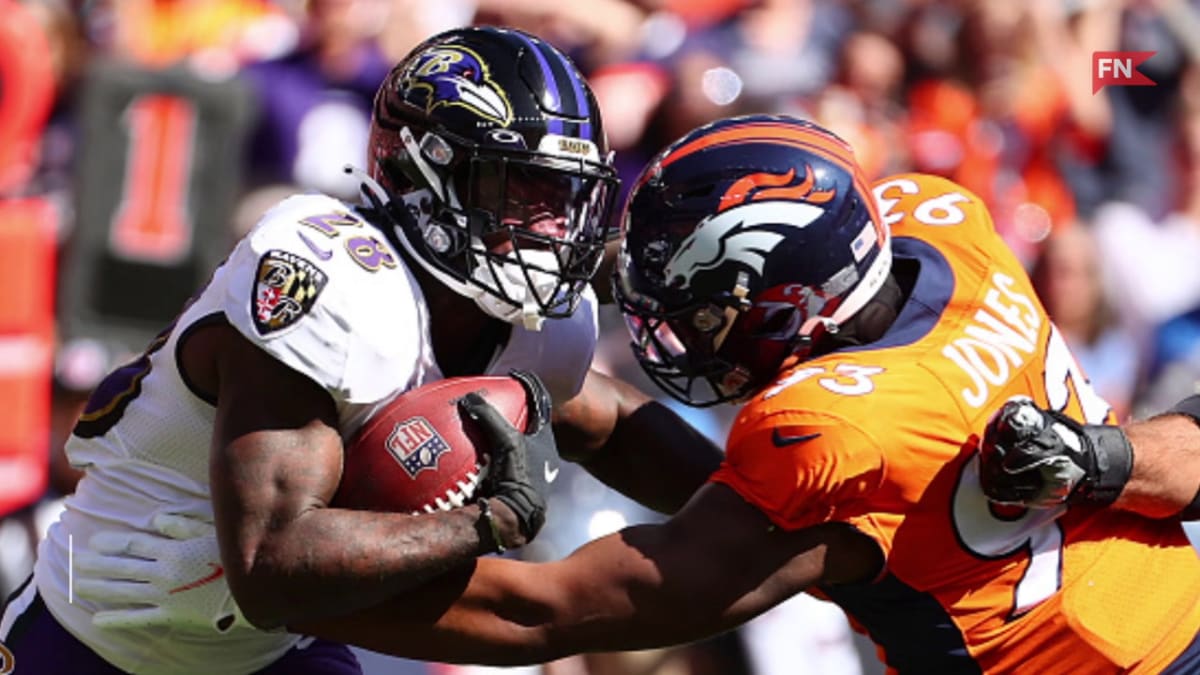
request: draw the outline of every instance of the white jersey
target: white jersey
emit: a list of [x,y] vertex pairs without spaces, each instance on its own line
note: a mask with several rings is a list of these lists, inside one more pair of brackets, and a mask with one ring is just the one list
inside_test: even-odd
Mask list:
[[[424,297],[397,251],[347,204],[323,195],[292,196],[271,210],[239,244],[196,299],[142,357],[112,374],[100,384],[66,449],[71,462],[87,472],[39,549],[34,580],[49,610],[67,630],[119,668],[131,672],[169,675],[201,672],[250,673],[271,663],[300,640],[301,636],[239,627],[225,633],[182,634],[179,629],[100,630],[91,624],[92,613],[109,608],[68,595],[69,539],[78,550],[101,530],[154,531],[150,521],[159,513],[183,514],[213,522],[208,473],[215,407],[193,391],[177,367],[177,346],[192,328],[222,317],[259,347],[325,388],[336,403],[342,437],[347,440],[374,410],[400,393],[443,377],[434,360]],[[538,373],[558,403],[578,393],[592,357],[597,335],[595,298],[589,292],[572,318],[547,320],[538,333],[514,324],[509,342],[494,356],[487,372],[498,375],[518,367]],[[209,592],[230,593],[223,577],[208,584]]]

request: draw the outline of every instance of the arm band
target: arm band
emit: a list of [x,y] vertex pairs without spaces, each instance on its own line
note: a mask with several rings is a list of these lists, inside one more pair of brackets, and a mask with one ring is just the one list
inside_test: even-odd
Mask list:
[[1083,493],[1083,497],[1089,502],[1101,505],[1109,505],[1116,501],[1132,474],[1133,462],[1133,452],[1131,444],[1123,431],[1119,427],[1102,425],[1084,425],[1081,432],[1091,441],[1093,452],[1093,467],[1089,474],[1087,489]]
[[[1168,413],[1179,414],[1190,417],[1194,423],[1200,426],[1200,394],[1194,394],[1177,403]],[[1188,506],[1184,508],[1180,515],[1183,520],[1195,520],[1200,519],[1200,490]]]

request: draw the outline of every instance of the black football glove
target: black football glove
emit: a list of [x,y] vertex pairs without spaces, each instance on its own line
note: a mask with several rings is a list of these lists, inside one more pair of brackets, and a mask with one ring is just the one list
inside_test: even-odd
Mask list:
[[478,393],[467,394],[460,402],[463,411],[480,426],[492,444],[486,474],[482,482],[482,495],[501,501],[515,514],[526,543],[534,538],[545,522],[546,501],[550,486],[558,474],[559,458],[549,422],[551,406],[549,393],[536,374],[524,371],[512,371],[511,376],[521,382],[527,392],[529,419],[524,434],[515,428]]
[[1004,404],[989,421],[980,444],[982,490],[989,499],[998,503],[1044,508],[1066,503],[1090,503],[1106,505],[1116,500],[1132,471],[1132,449],[1120,427],[1100,425],[1083,425],[1057,411],[1041,409],[1027,397],[1015,397]]

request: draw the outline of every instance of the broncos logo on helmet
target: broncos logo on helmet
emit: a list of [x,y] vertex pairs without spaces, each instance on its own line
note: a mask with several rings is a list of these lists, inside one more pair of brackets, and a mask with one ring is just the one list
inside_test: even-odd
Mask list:
[[681,287],[689,285],[696,273],[718,267],[728,261],[739,262],[761,275],[766,256],[785,238],[783,234],[760,226],[771,225],[801,227],[814,220],[823,213],[821,209],[807,204],[784,202],[768,202],[759,204],[753,204],[705,219],[683,243],[676,254],[668,261],[664,269],[667,285]]
[[486,64],[474,51],[464,46],[454,45],[444,45],[426,50],[417,57],[401,82],[403,87],[426,92],[425,111],[430,112],[440,105],[457,105],[468,109],[501,126],[508,126],[512,121],[512,108],[504,92],[490,77]]
[[784,174],[754,173],[734,182],[721,197],[717,213],[704,218],[684,241],[666,264],[664,270],[666,284],[673,286],[688,286],[697,272],[715,268],[727,261],[736,261],[755,271],[761,277],[767,255],[786,237],[779,230],[786,227],[803,228],[825,214],[824,208],[813,205],[828,202],[835,194],[835,190],[815,190],[812,168],[805,166],[805,179],[794,186],[795,168]]

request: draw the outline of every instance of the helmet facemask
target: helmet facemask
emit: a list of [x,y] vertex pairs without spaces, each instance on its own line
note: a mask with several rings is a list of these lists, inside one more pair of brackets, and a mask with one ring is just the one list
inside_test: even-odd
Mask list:
[[727,402],[742,402],[770,382],[785,362],[807,359],[816,340],[837,327],[826,320],[806,322],[801,311],[790,303],[753,303],[746,299],[745,286],[736,287],[732,293],[714,298],[713,302],[693,303],[675,310],[656,309],[654,301],[631,292],[617,284],[616,292],[627,327],[633,339],[632,348],[639,363],[652,380],[675,398],[694,407],[706,407]]
[[816,297],[811,288],[790,284],[750,293],[744,273],[730,292],[713,294],[706,301],[689,299],[675,308],[665,308],[661,303],[629,288],[619,273],[613,288],[631,336],[633,353],[648,376],[676,399],[694,407],[706,407],[727,402],[742,402],[773,381],[783,369],[815,357],[825,338],[836,334],[883,285],[891,268],[891,248],[883,248],[871,264],[866,278],[846,296]]
[[485,148],[441,130],[425,132],[418,140],[406,126],[398,134],[401,146],[381,167],[398,198],[392,211],[401,241],[436,278],[456,292],[474,299],[485,313],[508,322],[521,321],[527,329],[538,330],[543,319],[569,316],[576,308],[586,287],[599,265],[607,239],[610,208],[616,192],[616,175],[608,164],[579,157],[556,157],[526,150]]

